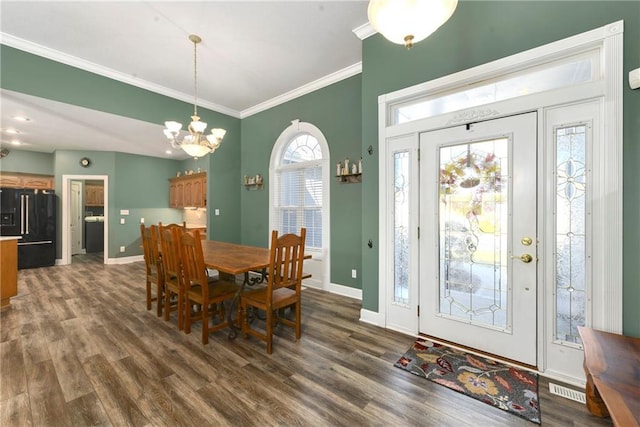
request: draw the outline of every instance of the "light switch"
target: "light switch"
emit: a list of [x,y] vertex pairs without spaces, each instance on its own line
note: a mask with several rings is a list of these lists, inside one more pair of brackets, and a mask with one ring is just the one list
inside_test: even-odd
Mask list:
[[142,218],[144,217],[140,218],[140,223],[143,224],[144,224],[144,218]]
[[120,218],[120,224],[125,224],[125,218]]
[[215,209],[214,214],[216,215],[214,216],[218,216],[220,215],[220,211],[219,209]]

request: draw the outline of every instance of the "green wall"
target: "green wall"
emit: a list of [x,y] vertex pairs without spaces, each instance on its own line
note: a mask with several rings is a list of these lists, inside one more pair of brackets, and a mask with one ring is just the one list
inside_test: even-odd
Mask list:
[[[361,151],[361,75],[357,75],[286,103],[242,120],[242,148],[241,152],[242,166],[236,185],[241,193],[241,227],[242,243],[267,247],[269,243],[269,163],[273,147],[280,134],[296,119],[313,124],[323,133],[328,143],[330,155],[329,170],[330,176],[335,176],[335,164],[347,157],[352,160],[363,157],[363,173],[368,174],[369,160]],[[361,184],[342,184],[332,177],[330,187],[330,282],[351,287],[361,288],[361,275],[356,279],[351,279],[351,270],[355,268],[361,273],[362,241],[360,232],[362,189]],[[241,189],[241,176],[261,174],[265,178],[263,190],[249,191]]]
[[[380,35],[373,36],[363,41],[362,118],[363,149],[372,143],[377,147],[378,135],[378,96],[390,92],[463,70],[621,20],[625,20],[624,45],[624,257],[624,334],[640,336],[640,264],[637,257],[640,252],[640,229],[637,222],[640,217],[640,197],[636,184],[640,179],[638,164],[640,164],[640,90],[632,91],[627,84],[627,72],[640,66],[640,2],[557,2],[488,2],[460,2],[453,17],[432,35],[409,50],[389,42]],[[374,248],[364,250],[362,263],[363,275],[363,308],[378,311],[378,174],[377,165],[379,152],[375,149],[373,163],[363,177],[362,234],[364,240],[373,238]]]
[[[185,122],[192,115],[193,105],[162,95],[113,80],[0,44],[1,88],[6,89],[158,124],[170,119],[182,118]],[[210,225],[214,227],[209,235],[221,240],[240,242],[240,221],[238,213],[240,206],[240,197],[237,187],[240,165],[240,119],[200,107],[198,111],[203,121],[227,130],[223,143],[213,156],[207,156],[196,163],[191,159],[176,163],[171,172],[149,188],[158,188],[168,199],[168,176],[174,176],[178,170],[201,168],[208,171],[208,201],[225,206],[224,214],[214,218],[212,209],[208,210]],[[109,244],[109,257],[132,255],[138,246],[133,240],[129,230],[110,227]],[[148,172],[144,168],[119,168],[115,153],[95,153],[84,152],[80,154],[99,159],[110,155],[114,157],[110,166],[103,173],[115,178],[129,177],[134,180]],[[56,189],[60,193],[61,173],[88,173],[83,169],[78,172],[67,172],[78,168],[77,161],[71,160],[62,168],[57,165],[53,172],[56,176]],[[125,183],[118,188],[118,197],[129,198],[135,194]],[[121,245],[133,248],[122,254],[114,251]],[[168,144],[164,136],[159,132],[158,144]],[[172,210],[164,213],[174,217],[181,211]],[[94,163],[91,169],[98,170],[107,164],[98,165]],[[25,171],[40,173],[27,165]],[[171,160],[152,158],[160,162]],[[110,199],[111,208],[116,208]]]
[[26,172],[45,175],[53,175],[53,155],[49,153],[31,152],[8,147],[10,150],[10,154],[0,160],[0,171],[11,172]]
[[[109,230],[108,235],[109,240],[108,257],[113,258],[141,255],[139,226],[141,217],[148,224],[163,222],[168,223],[181,221],[181,210],[168,208],[168,178],[174,176],[180,165],[179,161],[129,154],[110,152],[59,150],[54,153],[54,174],[56,178],[56,192],[59,197],[57,239],[57,257],[61,259],[61,228],[62,179],[63,175],[108,175],[108,193],[106,197],[108,201]],[[92,159],[90,168],[84,168],[79,165],[79,159],[86,156]],[[129,215],[119,215],[122,209],[129,210]],[[125,246],[125,253],[119,253],[119,246]],[[125,218],[125,224],[120,224],[120,218]]]

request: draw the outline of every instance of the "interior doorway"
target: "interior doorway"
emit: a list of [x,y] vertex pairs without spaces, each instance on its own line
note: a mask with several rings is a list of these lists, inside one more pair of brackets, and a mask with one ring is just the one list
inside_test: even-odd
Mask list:
[[76,199],[82,198],[82,196],[74,195],[74,189],[77,189],[79,183],[83,183],[90,182],[102,185],[103,191],[102,195],[103,205],[101,208],[103,225],[102,236],[103,237],[101,263],[108,264],[108,237],[109,233],[108,208],[108,175],[63,175],[62,180],[62,250],[60,263],[63,265],[71,264],[73,259],[73,239],[78,237],[78,229],[74,230],[72,223],[76,222],[79,208],[83,220],[80,224],[80,228],[84,226],[86,214],[87,213],[83,207],[79,206]]

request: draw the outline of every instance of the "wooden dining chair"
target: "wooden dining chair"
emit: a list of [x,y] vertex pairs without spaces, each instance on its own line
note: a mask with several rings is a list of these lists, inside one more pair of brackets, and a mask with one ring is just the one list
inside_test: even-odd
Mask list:
[[[158,245],[158,227],[154,225],[147,227],[142,223],[140,226],[144,257],[146,268],[146,298],[147,310],[150,310],[152,306],[152,301],[156,301],[158,317],[162,316],[163,304],[163,297],[164,275]],[[156,285],[155,297],[152,296],[152,283]]]
[[184,300],[183,273],[181,264],[180,245],[180,239],[183,233],[181,227],[165,227],[161,225],[160,228],[161,255],[164,274],[164,317],[166,321],[170,320],[170,311],[177,311],[178,321],[178,329],[182,330],[184,323]]
[[176,223],[172,223],[164,225],[162,222],[159,222],[158,226],[161,228],[181,228],[183,232],[184,231],[186,232],[187,230],[186,221],[185,222],[184,220],[182,224]]
[[[301,338],[301,287],[306,233],[306,229],[302,227],[300,235],[288,234],[279,237],[276,230],[272,231],[270,254],[270,262],[267,272],[267,287],[242,292],[240,305],[242,318],[242,331],[245,338],[251,335],[266,341],[267,353],[272,354],[273,329],[276,321],[295,328],[296,341]],[[249,307],[265,311],[266,317],[265,334],[251,327],[249,316]],[[278,316],[277,312],[291,306],[295,311],[294,320],[287,319],[284,315]]]
[[[206,273],[201,240],[199,230],[194,230],[181,235],[181,256],[184,275],[185,297],[185,333],[189,334],[191,330],[191,325],[194,320],[202,320],[202,343],[207,345],[210,333],[221,329],[230,326],[225,314],[224,302],[233,299],[240,290],[240,286],[233,280],[219,280],[211,282]],[[199,312],[192,312],[193,306],[200,306]],[[217,320],[217,323],[210,324],[210,320]]]

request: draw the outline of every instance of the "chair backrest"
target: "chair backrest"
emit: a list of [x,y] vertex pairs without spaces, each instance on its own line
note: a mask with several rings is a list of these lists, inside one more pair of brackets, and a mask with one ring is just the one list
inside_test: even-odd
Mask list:
[[172,223],[164,225],[160,221],[159,224],[158,224],[160,228],[179,228],[183,230],[183,231],[187,231],[186,222],[184,220],[182,224],[174,223]]
[[160,275],[160,260],[158,244],[158,231],[157,226],[153,225],[147,227],[143,224],[140,225],[144,257],[146,265],[147,274],[151,274],[154,270]]
[[306,228],[301,228],[300,236],[293,234],[286,234],[279,237],[276,230],[272,231],[270,254],[270,264],[268,270],[268,300],[274,290],[285,287],[290,288],[295,286],[296,292],[300,292],[301,286],[306,234]]
[[181,258],[185,283],[187,287],[194,285],[201,285],[206,298],[208,295],[208,278],[207,278],[200,235],[199,230],[194,230],[182,234],[180,241]]
[[182,229],[179,227],[175,227],[167,228],[163,226],[160,226],[160,237],[162,252],[162,262],[165,278],[165,282],[175,282],[176,280],[180,281],[182,277],[181,273],[180,252],[180,240],[182,233]]

